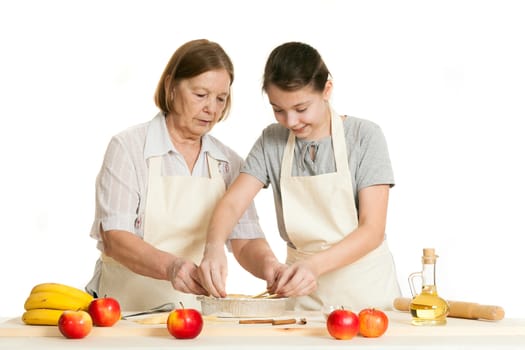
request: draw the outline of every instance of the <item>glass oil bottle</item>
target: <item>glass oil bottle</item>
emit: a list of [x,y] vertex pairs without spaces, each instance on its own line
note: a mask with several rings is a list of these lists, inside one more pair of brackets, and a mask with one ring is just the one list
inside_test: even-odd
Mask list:
[[[435,269],[437,256],[435,252],[434,248],[425,248],[423,251],[422,263],[423,267],[421,272],[416,272],[409,275],[409,284],[413,298],[410,303],[409,307],[412,318],[412,324],[417,325],[445,325],[447,316],[449,312],[449,306],[447,302],[438,295],[435,278]],[[419,277],[421,279],[422,287],[421,293],[417,294],[414,285],[414,279]]]

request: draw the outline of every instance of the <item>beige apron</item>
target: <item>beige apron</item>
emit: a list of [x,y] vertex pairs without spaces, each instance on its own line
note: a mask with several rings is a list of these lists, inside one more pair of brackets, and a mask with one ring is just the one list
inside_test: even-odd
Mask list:
[[[197,264],[201,261],[209,221],[214,207],[225,191],[225,183],[218,170],[218,162],[209,156],[207,158],[210,177],[180,176],[161,176],[161,157],[150,158],[148,190],[145,214],[144,240],[159,249],[190,260]],[[116,297],[119,301],[123,310],[144,310],[168,302],[183,302],[185,307],[201,309],[194,295],[180,292],[174,289],[169,281],[159,280],[136,274],[109,257],[102,255],[102,270],[99,287],[99,295],[106,295]]]
[[[287,264],[291,264],[328,248],[352,232],[358,225],[358,219],[347,156],[343,122],[337,114],[332,111],[331,122],[332,140],[337,172],[311,176],[292,176],[292,166],[294,157],[295,135],[290,132],[282,160],[281,183],[283,214],[287,234],[296,248],[287,247]],[[400,295],[393,259],[385,240],[380,246],[356,262],[321,276],[318,280],[318,289],[308,296],[291,298],[289,308],[297,310],[319,310],[325,305],[339,306],[344,305],[358,311],[365,307],[374,307],[384,309],[391,309],[394,298]]]

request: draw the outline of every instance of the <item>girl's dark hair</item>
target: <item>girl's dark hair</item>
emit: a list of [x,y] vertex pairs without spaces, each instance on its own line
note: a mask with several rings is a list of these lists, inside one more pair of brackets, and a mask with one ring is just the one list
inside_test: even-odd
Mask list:
[[265,92],[271,84],[285,91],[294,91],[302,88],[306,86],[311,85],[315,91],[323,91],[330,74],[323,60],[317,50],[307,44],[299,42],[287,42],[275,48],[271,53],[267,60],[265,67],[262,87]]
[[[214,42],[204,39],[200,39],[187,42],[178,48],[171,57],[162,74],[158,83],[154,97],[155,105],[166,114],[172,111],[174,107],[173,105],[172,92],[175,86],[182,80],[192,78],[201,74],[212,70],[225,69],[228,73],[230,77],[230,87],[234,79],[234,70],[232,61],[220,45]],[[231,107],[231,93],[227,98],[223,113],[219,120],[225,119]]]

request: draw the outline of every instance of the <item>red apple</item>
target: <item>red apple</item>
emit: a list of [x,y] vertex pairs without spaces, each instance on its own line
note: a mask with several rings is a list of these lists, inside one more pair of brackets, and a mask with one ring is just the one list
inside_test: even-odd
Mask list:
[[352,311],[341,308],[342,309],[337,309],[331,312],[328,317],[326,323],[329,334],[336,339],[345,340],[353,338],[359,331],[359,320],[357,315]]
[[378,337],[384,334],[388,327],[388,318],[386,314],[382,311],[378,309],[370,308],[366,308],[362,310],[358,313],[359,321],[359,331],[362,336],[367,337]]
[[67,338],[74,339],[79,339],[83,338],[89,334],[93,326],[91,317],[88,312],[81,310],[76,311],[70,310],[65,310],[61,315],[58,321],[58,327],[63,336]]
[[200,333],[203,327],[203,320],[201,314],[198,310],[194,309],[185,309],[181,302],[182,308],[171,311],[168,316],[167,323],[167,328],[170,334],[176,338],[181,339],[191,339],[197,337]]
[[105,327],[112,326],[120,320],[121,316],[121,311],[119,302],[115,299],[110,297],[105,297],[101,298],[97,298],[92,301],[91,302],[88,308],[88,312],[92,318],[94,326],[100,326]]

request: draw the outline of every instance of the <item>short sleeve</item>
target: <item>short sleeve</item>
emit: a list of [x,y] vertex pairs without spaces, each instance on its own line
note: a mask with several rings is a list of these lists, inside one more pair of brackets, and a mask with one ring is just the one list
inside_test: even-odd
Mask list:
[[96,202],[95,219],[91,231],[91,236],[100,241],[100,230],[121,230],[136,233],[135,224],[136,224],[138,207],[140,202],[139,187],[133,163],[129,153],[124,145],[117,137],[113,137],[110,142],[105,153],[104,160],[96,181]]
[[369,122],[362,124],[358,131],[360,135],[356,139],[360,141],[358,147],[360,151],[359,153],[358,166],[356,176],[357,191],[370,186],[383,184],[387,184],[391,186],[395,185],[392,166],[385,137],[380,127],[376,123]]
[[246,173],[253,176],[263,183],[266,189],[270,184],[270,176],[269,176],[265,160],[264,143],[264,131],[254,144],[248,155],[244,164],[241,169],[241,172]]

